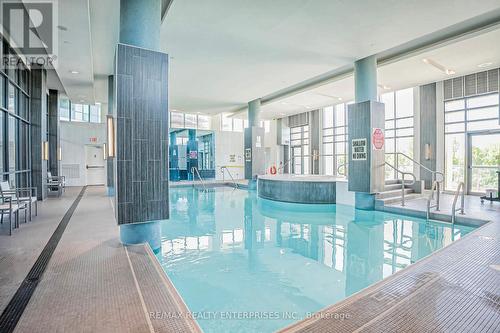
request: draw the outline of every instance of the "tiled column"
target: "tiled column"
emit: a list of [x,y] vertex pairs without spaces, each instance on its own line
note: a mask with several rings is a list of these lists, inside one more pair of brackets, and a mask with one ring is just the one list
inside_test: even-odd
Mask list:
[[60,141],[59,109],[58,100],[58,90],[49,90],[48,103],[48,120],[49,154],[49,170],[54,177],[60,175],[60,162],[58,158],[59,153]]
[[249,179],[249,188],[252,189],[256,187],[255,176],[265,174],[265,157],[264,138],[265,132],[264,128],[261,128],[259,124],[259,117],[261,105],[260,99],[252,101],[248,103],[248,128],[245,128],[244,133],[244,141],[245,179]]
[[[436,102],[437,98],[436,91],[436,83],[432,83],[420,87],[420,163],[424,166],[431,170],[436,170],[436,154],[437,132],[436,112],[437,112]],[[420,173],[420,179],[425,181],[425,188],[430,189],[432,185],[433,178],[431,173],[430,173],[421,168]]]
[[[373,133],[375,129],[381,129],[383,133],[385,129],[385,123],[384,104],[377,102],[377,62],[375,57],[371,56],[355,62],[355,104],[349,105],[348,110],[348,147],[349,160],[348,165],[348,185],[349,191],[355,191],[355,207],[359,209],[372,210],[375,208],[375,193],[383,191],[385,182],[385,170],[384,166],[385,158],[385,152],[384,147],[375,149],[373,146]],[[353,158],[356,149],[362,149],[365,153],[359,153]],[[354,149],[353,145],[353,140],[358,144],[365,142]]]
[[[114,157],[107,156],[106,164],[107,166],[107,190],[108,196],[114,196],[115,192],[114,187]],[[108,79],[108,115],[113,115],[114,91],[114,76],[109,74]]]
[[115,188],[116,216],[120,229],[121,241],[126,244],[134,244],[148,242],[154,250],[159,250],[161,228],[158,222],[169,218],[168,167],[168,54],[158,52],[161,17],[161,0],[121,0],[120,17],[120,43],[117,48],[116,59],[116,72],[114,78],[115,105],[114,109],[116,141],[116,152],[114,182]]
[[45,185],[47,177],[48,161],[43,159],[43,145],[47,139],[47,88],[46,83],[47,77],[46,70],[42,67],[38,65],[32,65],[31,74],[31,103],[30,108],[31,118],[31,159],[32,181],[32,186],[37,187],[38,197],[39,201],[45,199],[47,195],[47,189]]

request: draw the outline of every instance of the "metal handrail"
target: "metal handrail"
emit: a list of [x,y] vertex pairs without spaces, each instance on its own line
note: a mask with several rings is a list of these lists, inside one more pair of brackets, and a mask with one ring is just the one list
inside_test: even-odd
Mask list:
[[441,180],[438,182],[443,182],[444,180],[444,173],[437,171],[432,170],[427,167],[423,165],[419,162],[415,160],[411,157],[401,152],[396,152],[394,153],[385,153],[388,154],[395,154],[396,156],[396,162],[397,160],[397,155],[401,155],[410,160],[414,163],[418,165],[425,170],[431,173],[432,177],[432,182],[437,181],[437,175],[439,175],[441,176]]
[[[387,165],[396,171],[396,172],[401,173],[402,177],[402,206],[405,206],[405,185],[409,185],[411,186],[415,184],[416,182],[416,177],[413,173],[407,172],[402,171],[398,169],[389,163],[387,162],[384,163]],[[405,180],[405,175],[411,175],[413,179],[414,180],[410,183],[406,183]]]
[[[456,215],[456,211],[459,210],[461,215],[464,215],[464,210],[465,192],[464,188],[465,188],[464,182],[460,182],[455,193],[454,200],[453,200],[451,221],[453,225],[455,223]],[[458,198],[459,193],[460,195],[460,190],[462,190],[461,193],[461,205],[457,210],[456,205]]]
[[[205,183],[199,172],[198,168],[194,167],[191,168],[191,172],[193,175],[193,181],[195,178],[195,172],[198,177],[203,187],[203,189],[206,193],[207,191],[207,187],[206,189]],[[193,182],[193,187],[195,186]]]
[[[427,211],[426,215],[427,217],[427,221],[430,217],[430,209],[432,208],[436,208],[436,211],[439,211],[440,207],[440,182],[436,181],[434,181],[431,190],[431,192],[427,200]],[[434,198],[434,194],[435,190],[437,193],[436,203],[435,205],[431,205],[431,203]]]
[[228,173],[233,183],[237,189],[239,188],[238,185],[235,180],[228,168],[225,166],[221,166],[221,169],[220,169],[222,173],[224,183],[225,181],[225,175],[224,171],[225,169]]
[[288,159],[284,164],[283,164],[278,167],[277,173],[280,173],[280,171],[284,170],[285,167],[291,162],[293,158]]
[[[348,163],[342,163],[344,164],[340,164],[337,168],[337,175],[340,175],[345,177],[347,174],[347,169]],[[344,168],[344,173],[341,173],[340,170],[343,166]]]

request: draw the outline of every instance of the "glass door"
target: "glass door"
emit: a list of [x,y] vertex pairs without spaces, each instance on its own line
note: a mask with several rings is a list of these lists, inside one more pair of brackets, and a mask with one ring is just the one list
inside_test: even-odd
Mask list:
[[500,169],[500,131],[493,132],[471,133],[468,136],[468,178],[467,185],[468,193],[473,194],[484,194],[486,188],[497,188],[497,176],[496,171]]

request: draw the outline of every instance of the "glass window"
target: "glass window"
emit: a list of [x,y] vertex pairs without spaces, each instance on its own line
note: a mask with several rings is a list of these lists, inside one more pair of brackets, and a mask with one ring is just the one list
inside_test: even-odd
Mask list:
[[0,172],[5,172],[5,166],[4,155],[3,153],[5,148],[4,141],[4,136],[5,112],[0,112]]
[[99,104],[95,104],[97,105],[90,105],[89,108],[90,118],[90,122],[95,123],[100,123],[101,121],[101,105]]
[[18,132],[17,123],[17,119],[13,116],[9,115],[8,130],[8,154],[9,172],[12,172],[16,170],[17,166],[17,156],[16,152],[17,138],[17,130]]
[[445,102],[445,110],[446,112],[450,111],[454,111],[461,110],[465,109],[465,101],[464,99],[460,99],[460,100],[449,101]]
[[396,111],[397,117],[400,117],[413,116],[414,112],[413,111],[414,107],[413,92],[413,88],[408,88],[410,89],[401,90],[396,92]]
[[334,126],[333,113],[333,107],[328,107],[323,109],[323,128],[330,128]]
[[171,127],[174,128],[184,128],[184,113],[170,112],[170,119]]
[[185,120],[185,122],[184,127],[187,128],[192,129],[196,129],[197,127],[197,115],[193,114],[184,114]]
[[456,189],[460,182],[464,181],[465,169],[465,138],[464,134],[449,134],[445,136],[445,181],[446,188],[451,189]]
[[335,126],[344,126],[346,125],[345,114],[345,104],[340,104],[335,106]]
[[494,95],[490,95],[475,97],[467,99],[467,107],[470,108],[474,108],[488,106],[498,105],[499,103],[499,99],[498,94],[492,94]]
[[380,97],[380,102],[384,103],[385,105],[385,119],[392,119],[395,117],[394,112],[395,107],[394,102],[394,92],[390,92],[388,93],[382,94]]
[[497,107],[486,107],[488,108],[484,108],[472,109],[467,111],[467,119],[470,120],[490,119],[494,119],[498,118],[499,114],[499,108]]
[[3,75],[0,75],[0,107],[5,108],[6,104],[5,99],[5,80],[6,80]]
[[446,112],[445,115],[445,122],[461,122],[465,121],[465,111],[459,111],[457,112]]
[[16,93],[15,91],[15,87],[13,84],[9,83],[8,90],[8,111],[12,113],[14,113],[16,112],[15,107],[15,97]]
[[221,130],[224,131],[232,131],[232,124],[233,126],[232,118],[228,117],[228,115],[226,114],[222,114],[221,117]]
[[60,119],[65,121],[69,121],[70,119],[70,101],[67,99],[61,99],[60,102],[60,106],[59,111]]
[[211,117],[209,116],[202,115],[198,115],[198,129],[201,129],[208,130],[212,127],[210,125],[211,119]]
[[243,119],[235,119],[237,118],[233,119],[233,131],[238,132],[243,132],[243,128],[244,124]]

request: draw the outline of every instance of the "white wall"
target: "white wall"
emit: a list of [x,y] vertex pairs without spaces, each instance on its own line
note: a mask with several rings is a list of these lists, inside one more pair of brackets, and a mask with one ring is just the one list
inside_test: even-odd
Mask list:
[[[220,116],[212,116],[212,130],[214,131],[215,141],[215,154],[216,176],[217,181],[224,179],[220,170],[221,166],[227,166],[235,179],[244,179],[244,132],[231,132],[221,131]],[[276,139],[277,131],[277,121],[272,119],[269,133],[265,133],[264,140],[264,147],[269,149],[269,159],[267,167],[268,168],[272,165],[277,165],[279,152]],[[230,177],[226,174],[225,179]],[[234,159],[231,159],[232,155],[234,155]]]
[[[62,159],[61,161],[62,175],[66,176],[66,180],[67,186],[82,186],[86,185],[86,162],[85,145],[98,145],[102,146],[106,139],[106,128],[104,123],[98,124],[61,121],[61,141]],[[78,177],[73,178],[68,172],[68,165],[78,165]],[[89,138],[96,138],[96,142],[91,142]]]

